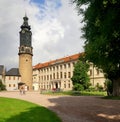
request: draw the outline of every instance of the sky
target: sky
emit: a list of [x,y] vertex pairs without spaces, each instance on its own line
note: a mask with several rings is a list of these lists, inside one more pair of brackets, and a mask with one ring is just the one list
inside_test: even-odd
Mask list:
[[28,22],[31,27],[32,35],[33,58],[33,66],[39,63],[43,63],[51,60],[55,60],[64,57],[72,55],[84,51],[83,47],[84,45],[84,41],[81,37],[82,34],[81,29],[84,26],[81,22],[82,18],[81,14],[79,17],[75,6],[76,5],[71,4],[70,0],[8,0],[0,0],[0,65],[4,65],[7,69],[14,68],[18,68],[19,66],[19,58],[18,54],[19,42],[19,35],[20,27],[23,23],[23,18],[25,14],[26,13],[29,19]]

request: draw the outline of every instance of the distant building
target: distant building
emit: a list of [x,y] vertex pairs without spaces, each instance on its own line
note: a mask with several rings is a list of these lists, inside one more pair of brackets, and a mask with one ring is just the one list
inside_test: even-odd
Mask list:
[[14,91],[18,90],[19,84],[21,81],[21,77],[19,73],[19,69],[17,68],[14,68],[10,69],[10,70],[6,72],[5,79],[6,90],[9,91]]
[[[43,63],[40,63],[34,66],[33,69],[33,84],[34,90],[43,89],[50,90],[59,88],[60,89],[64,90],[64,91],[68,90],[72,90],[73,84],[71,80],[71,78],[73,75],[74,66],[77,62],[79,58],[83,53],[78,53],[80,54],[76,54],[66,57],[65,57],[55,60]],[[90,81],[93,86],[96,86],[98,84],[104,86],[104,83],[105,79],[103,73],[91,63],[90,65],[90,69],[88,73],[90,76]]]

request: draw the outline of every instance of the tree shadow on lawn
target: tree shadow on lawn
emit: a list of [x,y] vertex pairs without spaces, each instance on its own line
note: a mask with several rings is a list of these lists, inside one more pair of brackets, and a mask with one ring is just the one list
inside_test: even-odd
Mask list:
[[22,112],[17,115],[12,116],[9,118],[0,118],[0,122],[61,122],[61,121],[56,115],[56,114],[45,108],[40,106],[41,107],[37,106],[39,107],[35,107],[29,108],[23,112]]
[[91,96],[64,96],[66,97],[50,98],[49,100],[50,102],[55,104],[55,106],[49,106],[49,110],[50,109],[58,113],[59,116],[65,120],[66,118],[70,119],[65,121],[67,122],[85,122],[83,121],[92,122],[120,122],[120,101],[118,100],[111,100],[101,99],[101,97]]

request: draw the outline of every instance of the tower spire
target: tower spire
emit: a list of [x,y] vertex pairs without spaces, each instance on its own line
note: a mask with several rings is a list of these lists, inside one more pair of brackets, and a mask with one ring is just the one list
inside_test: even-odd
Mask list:
[[28,18],[26,14],[26,13],[25,11],[25,16],[23,18],[23,23],[21,27],[21,29],[24,29],[25,28],[29,30],[31,29],[28,23]]

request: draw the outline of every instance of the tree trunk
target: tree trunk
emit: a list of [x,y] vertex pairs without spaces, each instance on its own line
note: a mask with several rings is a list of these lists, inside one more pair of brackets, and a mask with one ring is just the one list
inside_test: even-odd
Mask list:
[[113,96],[120,96],[120,78],[118,78],[118,79],[113,81]]

